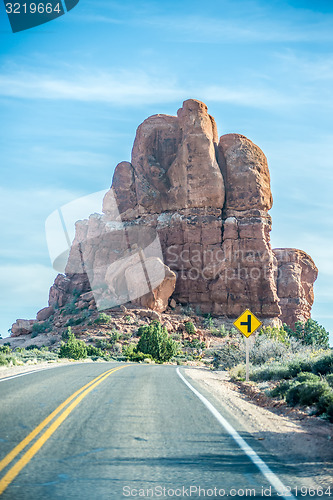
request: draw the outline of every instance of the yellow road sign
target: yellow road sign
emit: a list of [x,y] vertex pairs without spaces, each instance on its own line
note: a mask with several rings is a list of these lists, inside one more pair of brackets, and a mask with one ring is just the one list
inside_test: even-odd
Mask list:
[[262,324],[262,323],[251,311],[247,309],[233,324],[244,336],[248,337],[254,333]]

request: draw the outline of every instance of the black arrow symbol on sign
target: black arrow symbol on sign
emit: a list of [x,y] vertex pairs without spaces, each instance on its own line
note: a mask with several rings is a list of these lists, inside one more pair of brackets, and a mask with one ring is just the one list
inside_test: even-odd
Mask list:
[[241,322],[240,324],[243,326],[247,326],[248,328],[248,333],[251,333],[251,315],[249,315],[248,314],[247,319],[248,317],[247,322]]

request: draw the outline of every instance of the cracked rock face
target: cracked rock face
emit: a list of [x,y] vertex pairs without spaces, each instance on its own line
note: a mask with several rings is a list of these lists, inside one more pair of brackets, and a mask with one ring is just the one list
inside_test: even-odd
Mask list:
[[261,318],[277,318],[291,325],[297,320],[305,320],[310,317],[313,300],[313,284],[317,276],[317,269],[310,257],[300,250],[288,249],[272,250],[270,243],[272,197],[267,159],[259,147],[242,135],[236,134],[223,135],[219,140],[215,120],[209,115],[206,104],[196,100],[187,100],[176,116],[155,115],[145,120],[138,128],[133,148],[131,162],[121,162],[115,170],[111,189],[104,198],[103,215],[92,215],[89,220],[77,222],[76,236],[71,249],[65,276],[58,276],[50,292],[50,305],[55,306],[68,302],[74,290],[84,294],[93,289],[95,299],[100,308],[118,300],[138,303],[161,312],[166,308],[171,297],[181,304],[190,304],[204,313],[211,313],[234,318],[248,308]]

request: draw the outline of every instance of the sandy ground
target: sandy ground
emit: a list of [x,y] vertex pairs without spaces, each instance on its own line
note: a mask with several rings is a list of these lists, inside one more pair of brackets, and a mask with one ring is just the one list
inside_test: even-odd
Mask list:
[[93,362],[89,360],[85,361],[73,361],[65,360],[60,362],[56,361],[35,363],[27,363],[23,365],[15,366],[17,365],[11,366],[0,366],[0,380],[9,377],[21,374],[28,372],[38,371],[43,369],[47,369],[57,367],[68,365],[68,364],[89,362],[91,363]]
[[301,464],[300,477],[310,486],[333,486],[333,425],[319,418],[307,415],[305,412],[287,407],[284,403],[277,402],[264,395],[260,395],[253,385],[244,383],[237,384],[230,382],[227,372],[216,372],[203,368],[185,369],[186,375],[199,383],[216,398],[221,401],[228,411],[241,423],[242,427],[256,439],[260,440],[264,448],[270,453],[277,456],[282,462],[292,466]]

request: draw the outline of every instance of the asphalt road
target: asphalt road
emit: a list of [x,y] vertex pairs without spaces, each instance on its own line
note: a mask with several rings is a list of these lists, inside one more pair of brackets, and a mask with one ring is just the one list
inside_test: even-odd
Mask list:
[[[71,499],[94,500],[134,498],[279,498],[267,478],[250,459],[211,412],[178,375],[175,367],[108,363],[88,363],[55,368],[4,381],[0,385],[0,490],[3,500],[36,500]],[[244,432],[223,407],[223,401],[217,401],[190,380],[191,385],[202,393],[239,433],[246,442],[286,486],[302,486],[295,469],[286,469],[273,457],[266,454],[261,447],[260,443]],[[330,498],[325,495],[301,495],[300,490],[296,498]]]

